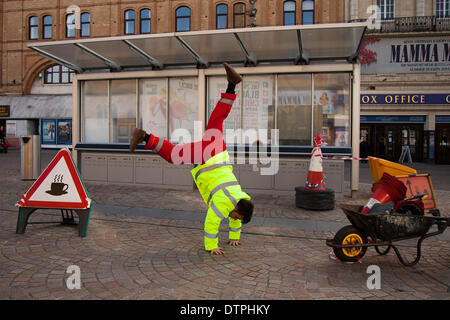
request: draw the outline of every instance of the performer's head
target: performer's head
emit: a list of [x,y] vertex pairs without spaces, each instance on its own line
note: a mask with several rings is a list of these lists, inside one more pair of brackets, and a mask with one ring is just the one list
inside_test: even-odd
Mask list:
[[249,223],[252,217],[254,207],[253,203],[249,200],[244,199],[240,199],[235,209],[230,213],[230,217],[234,219],[238,219],[243,221],[241,222],[244,224]]

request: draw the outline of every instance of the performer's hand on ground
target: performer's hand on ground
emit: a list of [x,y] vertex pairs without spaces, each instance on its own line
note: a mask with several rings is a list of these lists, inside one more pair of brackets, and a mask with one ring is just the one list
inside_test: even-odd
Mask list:
[[240,240],[229,240],[228,243],[230,246],[239,246],[242,244],[238,241]]
[[224,252],[223,248],[218,247],[216,248],[211,250],[210,253],[213,254],[218,255],[222,255],[226,253]]

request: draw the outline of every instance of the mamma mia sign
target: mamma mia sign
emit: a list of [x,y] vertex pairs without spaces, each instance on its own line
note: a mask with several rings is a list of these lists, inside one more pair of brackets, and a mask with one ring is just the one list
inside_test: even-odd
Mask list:
[[416,73],[439,72],[450,72],[450,38],[437,37],[435,38],[409,38],[389,39],[371,38],[365,39],[359,58],[361,65],[361,73],[366,74],[389,73]]

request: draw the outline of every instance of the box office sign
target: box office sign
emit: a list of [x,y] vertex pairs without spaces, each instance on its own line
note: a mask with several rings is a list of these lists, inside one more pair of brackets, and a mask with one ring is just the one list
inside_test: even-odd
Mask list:
[[361,104],[364,105],[386,104],[391,105],[391,104],[400,105],[450,105],[450,94],[394,94],[361,94]]
[[0,105],[0,117],[10,117],[10,106],[8,105]]
[[377,74],[384,73],[388,74],[405,73],[449,72],[450,72],[450,39],[447,37],[434,37],[432,38],[404,38],[392,39],[368,38],[364,40],[358,59],[361,65],[361,74]]

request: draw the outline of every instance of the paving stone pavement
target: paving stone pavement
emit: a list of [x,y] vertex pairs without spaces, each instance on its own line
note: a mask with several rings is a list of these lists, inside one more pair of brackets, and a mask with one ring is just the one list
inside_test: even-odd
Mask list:
[[[220,234],[220,243],[226,250],[225,256],[212,256],[203,249],[202,227],[206,208],[197,191],[163,190],[144,186],[112,185],[86,183],[87,190],[94,201],[87,237],[79,238],[76,227],[57,224],[39,224],[29,225],[24,235],[15,234],[18,209],[13,205],[33,182],[20,180],[20,152],[13,150],[7,154],[0,154],[0,167],[2,174],[0,189],[0,299],[195,299],[274,299],[303,300],[307,299],[360,300],[384,299],[389,300],[449,300],[450,296],[450,241],[449,232],[424,240],[421,260],[416,266],[407,268],[401,265],[393,252],[381,257],[370,247],[360,263],[346,264],[332,260],[328,256],[330,248],[325,245],[325,239],[333,237],[336,230],[342,225],[349,224],[340,209],[319,212],[295,208],[293,196],[255,195],[255,217],[242,233],[242,246],[229,248],[226,244],[227,234],[225,225]],[[450,210],[450,189],[443,183],[441,189],[435,191],[441,213],[447,217]],[[379,265],[381,273],[381,289],[367,289],[368,276],[367,268],[372,265]],[[71,274],[66,272],[70,265],[79,266],[81,274],[81,289],[68,289],[67,282]],[[370,195],[370,183],[361,184],[360,198],[351,199],[346,195],[337,199],[337,203],[364,203]],[[59,221],[59,211],[44,209],[33,215],[31,221]],[[416,253],[413,241],[401,242],[401,249],[409,259]],[[44,169],[55,153],[43,151],[41,165]]]

